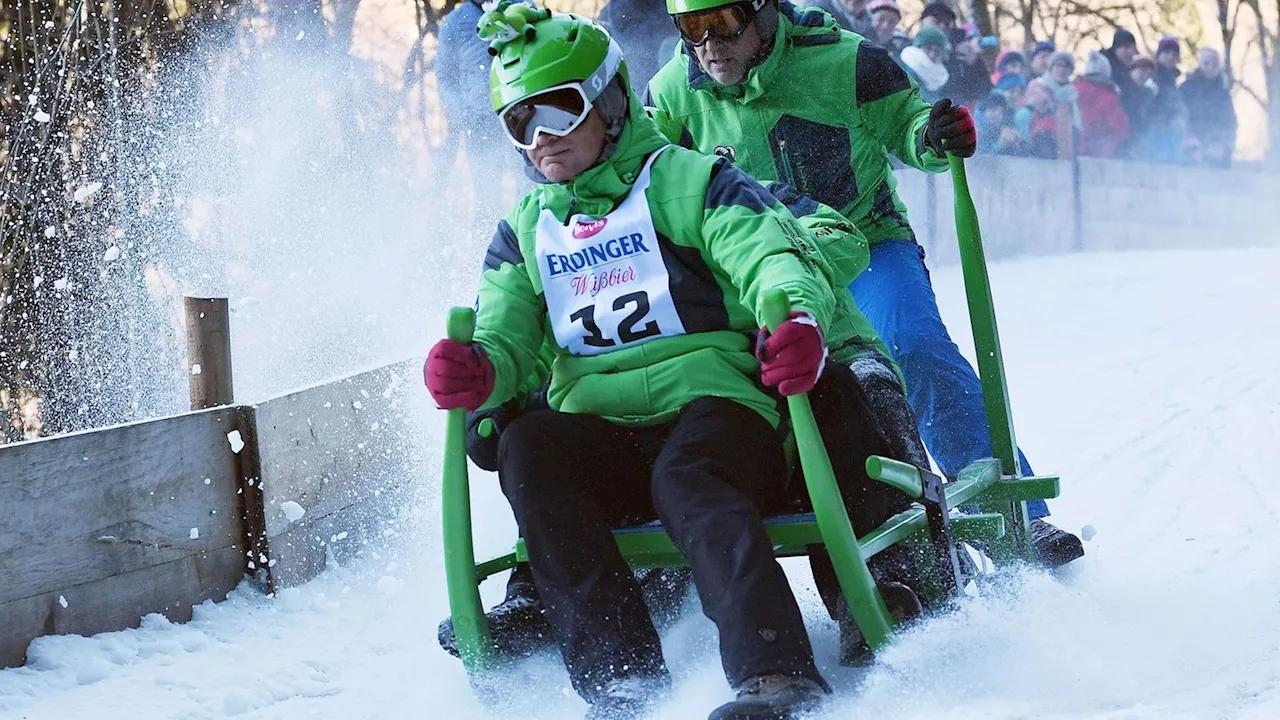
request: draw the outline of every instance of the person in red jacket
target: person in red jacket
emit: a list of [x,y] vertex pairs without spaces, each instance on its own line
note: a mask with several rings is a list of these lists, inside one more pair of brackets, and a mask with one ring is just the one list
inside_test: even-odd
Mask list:
[[1078,151],[1081,156],[1109,158],[1117,157],[1120,148],[1129,137],[1130,129],[1129,119],[1120,102],[1120,90],[1113,81],[1110,63],[1105,55],[1097,51],[1091,51],[1088,57],[1084,74],[1075,81],[1082,124],[1082,133]]

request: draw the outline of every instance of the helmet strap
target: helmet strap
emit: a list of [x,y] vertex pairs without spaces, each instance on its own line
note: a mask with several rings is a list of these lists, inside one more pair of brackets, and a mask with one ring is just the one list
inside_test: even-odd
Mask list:
[[761,50],[751,60],[751,68],[756,67],[764,63],[773,51],[779,26],[779,10],[777,2],[770,1],[757,11],[754,20],[762,40]]
[[628,118],[629,108],[629,97],[622,77],[619,73],[613,77],[604,90],[592,104],[606,124],[606,142],[598,162],[607,161],[616,150]]

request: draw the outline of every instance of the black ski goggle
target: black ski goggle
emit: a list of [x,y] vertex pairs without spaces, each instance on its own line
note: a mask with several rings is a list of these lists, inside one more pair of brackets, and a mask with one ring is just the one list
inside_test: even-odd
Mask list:
[[763,6],[765,0],[746,0],[729,5],[675,15],[673,19],[683,39],[695,46],[701,47],[712,36],[726,41],[735,39],[744,33],[750,25],[759,8]]

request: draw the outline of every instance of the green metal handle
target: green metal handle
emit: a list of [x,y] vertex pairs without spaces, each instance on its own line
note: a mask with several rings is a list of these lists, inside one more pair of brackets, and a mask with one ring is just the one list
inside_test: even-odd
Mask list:
[[964,279],[989,431],[991,439],[993,456],[1000,460],[1004,474],[1018,476],[1020,471],[1016,456],[1016,443],[991,289],[977,213],[968,184],[964,160],[952,153],[948,157],[954,188],[955,219]]
[[[892,631],[890,615],[867,566],[854,532],[807,395],[797,394],[786,397],[797,448],[818,526],[832,560],[840,585],[853,618],[871,648],[877,650],[886,644]],[[790,304],[785,292],[779,289],[772,289],[766,293],[762,301],[761,315],[771,332],[790,317]]]
[[[493,665],[496,658],[480,598],[472,532],[469,482],[465,443],[465,408],[447,410],[441,499],[443,512],[442,525],[444,540],[446,578],[451,616],[461,658],[468,673],[486,670]],[[475,314],[473,308],[455,307],[450,310],[447,323],[447,336],[456,342],[470,344],[474,336]]]
[[[992,293],[977,214],[968,183],[964,160],[951,153],[948,157],[954,189],[956,226],[963,275],[993,457],[1000,461],[1003,476],[1019,477],[1022,471],[1017,458],[1017,447]],[[1029,527],[1024,501],[1004,504],[1000,511],[1006,515],[1012,544],[1018,555],[1030,561],[1035,561],[1035,553],[1029,541]]]
[[920,499],[923,495],[923,482],[918,468],[912,465],[881,456],[871,455],[866,459],[865,468],[868,476],[898,489],[913,499]]

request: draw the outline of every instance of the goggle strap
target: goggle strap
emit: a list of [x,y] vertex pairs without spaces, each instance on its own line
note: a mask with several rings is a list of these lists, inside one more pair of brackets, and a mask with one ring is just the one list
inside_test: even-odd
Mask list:
[[581,84],[589,103],[593,103],[604,90],[616,74],[623,60],[623,54],[621,48],[614,39],[610,38],[609,47],[605,59]]

